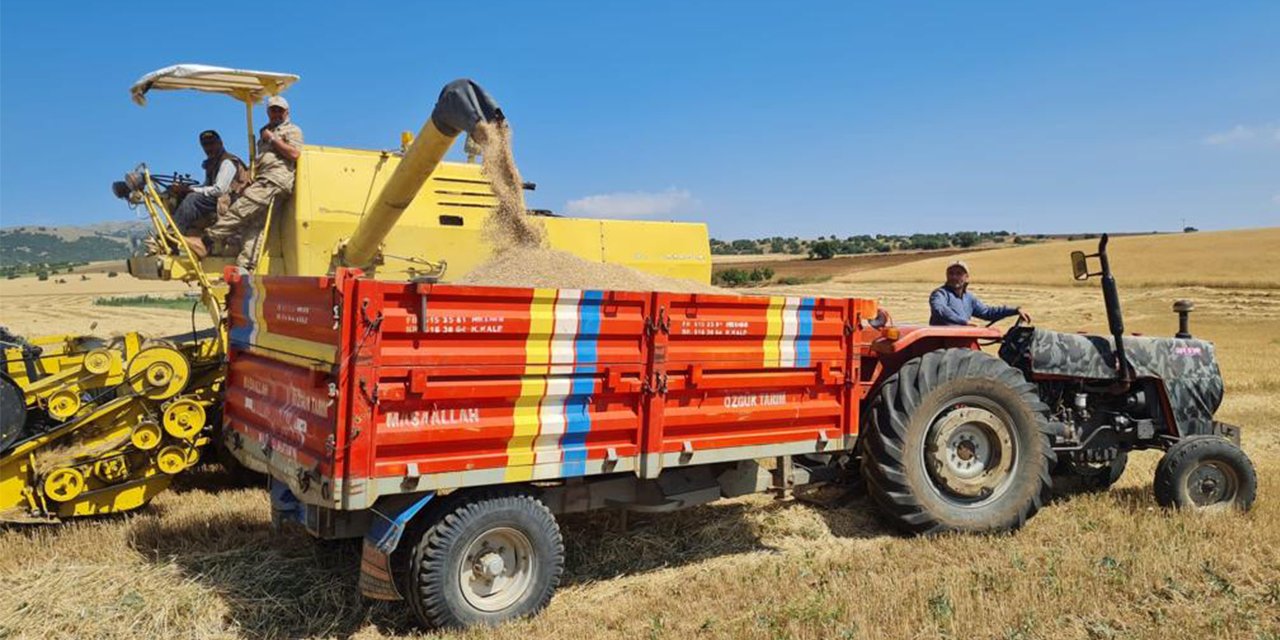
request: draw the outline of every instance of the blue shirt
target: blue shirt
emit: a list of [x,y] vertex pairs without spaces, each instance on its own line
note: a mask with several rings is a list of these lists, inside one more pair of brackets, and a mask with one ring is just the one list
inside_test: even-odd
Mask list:
[[949,286],[943,285],[931,293],[929,302],[931,310],[930,325],[967,325],[973,316],[989,321],[993,321],[1018,314],[1017,308],[1004,306],[989,306],[983,303],[973,294],[968,292],[966,288],[963,294],[957,295]]

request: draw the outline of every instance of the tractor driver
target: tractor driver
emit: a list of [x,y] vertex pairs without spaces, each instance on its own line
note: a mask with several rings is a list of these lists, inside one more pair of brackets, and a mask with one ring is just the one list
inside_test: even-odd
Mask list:
[[[259,242],[264,229],[268,208],[275,202],[293,192],[297,159],[302,153],[303,131],[289,119],[289,103],[281,96],[272,96],[267,101],[268,124],[261,129],[257,144],[256,175],[240,196],[216,222],[204,232],[203,237],[187,236],[187,241],[197,258],[203,258],[211,252],[228,253],[233,249],[238,252],[237,265],[248,270],[253,268]],[[240,240],[238,248],[225,246],[237,236]]]
[[174,194],[182,198],[181,202],[174,212],[174,220],[183,234],[194,233],[213,224],[217,217],[229,209],[232,199],[238,196],[248,184],[250,179],[249,169],[241,159],[227,151],[217,131],[207,130],[199,133],[199,142],[207,158],[201,163],[206,176],[202,185],[192,188],[180,183],[173,185]]
[[968,326],[973,316],[993,322],[1016,314],[1023,322],[1031,322],[1031,317],[1019,307],[995,306],[988,306],[967,290],[969,282],[969,271],[965,262],[957,260],[948,266],[946,272],[946,283],[933,291],[929,301],[931,310],[930,325],[951,325]]

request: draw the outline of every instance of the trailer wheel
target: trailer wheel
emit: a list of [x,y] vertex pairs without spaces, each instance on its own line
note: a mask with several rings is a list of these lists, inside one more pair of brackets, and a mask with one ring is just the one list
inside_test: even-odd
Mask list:
[[1005,531],[1020,527],[1050,498],[1050,472],[1056,460],[1051,444],[1046,406],[1039,399],[1034,388],[1015,368],[978,350],[952,349],[931,352],[909,361],[880,385],[872,400],[861,443],[863,474],[875,503],[894,524],[912,533]]
[[1225,438],[1209,435],[1188,436],[1175,444],[1161,458],[1155,473],[1154,491],[1157,502],[1164,507],[1183,508],[1205,511],[1222,511],[1233,507],[1243,511],[1250,509],[1256,497],[1257,477],[1253,464],[1241,449]]
[[455,506],[438,515],[412,551],[407,598],[416,616],[426,627],[459,628],[476,625],[492,625],[538,612],[547,605],[559,583],[563,568],[564,548],[559,528],[550,510],[532,495],[518,492],[492,492],[474,496],[457,496]]
[[1127,466],[1127,452],[1119,450],[1111,461],[1091,462],[1078,460],[1070,453],[1060,454],[1052,474],[1054,493],[1064,496],[1105,491],[1119,480]]

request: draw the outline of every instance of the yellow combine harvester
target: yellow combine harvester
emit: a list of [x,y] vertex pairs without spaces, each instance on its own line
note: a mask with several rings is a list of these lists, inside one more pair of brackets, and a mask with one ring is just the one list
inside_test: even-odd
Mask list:
[[[154,339],[131,332],[111,339],[76,336],[19,337],[0,333],[5,358],[0,378],[0,521],[46,521],[137,509],[166,488],[174,475],[197,463],[219,425],[226,348],[221,273],[233,257],[195,258],[170,215],[176,200],[167,189],[173,182],[140,165],[112,188],[132,205],[144,208],[153,226],[150,254],[131,257],[128,271],[139,279],[181,280],[198,288],[215,327],[205,332]],[[338,266],[356,266],[380,278],[451,281],[486,261],[492,253],[483,228],[497,201],[479,164],[442,161],[455,139],[481,122],[503,118],[495,102],[473,82],[457,81],[446,86],[432,114],[417,136],[403,134],[398,149],[375,151],[306,144],[298,161],[294,196],[269,211],[255,271],[276,275],[317,275],[331,273]],[[588,260],[620,264],[651,273],[708,282],[711,269],[708,235],[703,224],[581,219],[541,215],[549,246]],[[253,105],[285,90],[299,78],[295,75],[180,64],[147,74],[132,87],[133,100],[142,106],[151,91],[187,89],[230,96],[245,105],[250,158],[254,157]]]

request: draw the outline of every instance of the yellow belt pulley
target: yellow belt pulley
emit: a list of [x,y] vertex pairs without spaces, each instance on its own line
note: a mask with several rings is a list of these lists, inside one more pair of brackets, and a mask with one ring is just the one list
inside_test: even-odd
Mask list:
[[46,409],[50,416],[59,421],[64,421],[72,417],[80,410],[82,403],[79,394],[73,389],[62,389],[50,395],[46,402]]
[[162,429],[159,424],[149,420],[145,420],[138,423],[132,430],[130,436],[131,443],[140,450],[147,451],[153,449],[160,444],[163,434]]
[[128,364],[127,374],[130,387],[138,394],[153,400],[164,400],[178,394],[186,385],[190,378],[191,370],[190,364],[184,355],[173,346],[159,344],[142,349]]
[[201,404],[191,399],[181,399],[173,402],[165,409],[163,417],[164,430],[172,436],[179,439],[186,440],[197,434],[204,427],[206,419],[206,412]]
[[179,445],[168,445],[159,450],[156,456],[157,467],[165,474],[173,475],[197,463],[199,459],[199,451],[194,447]]
[[86,483],[84,475],[79,471],[73,468],[60,468],[52,471],[46,475],[43,485],[45,495],[54,501],[65,502],[73,499],[85,489]]

